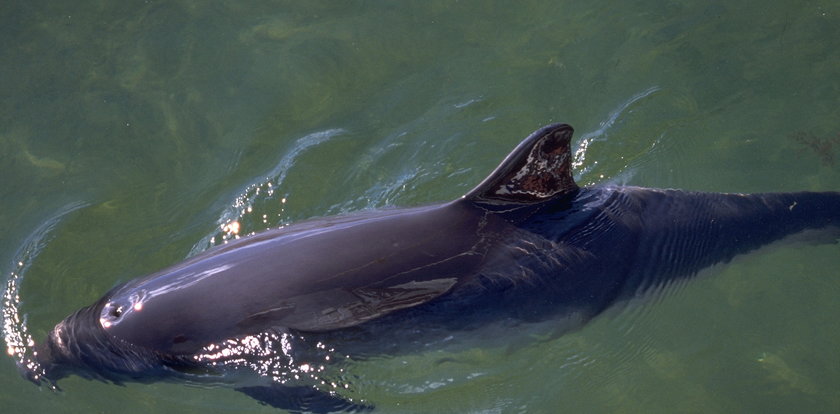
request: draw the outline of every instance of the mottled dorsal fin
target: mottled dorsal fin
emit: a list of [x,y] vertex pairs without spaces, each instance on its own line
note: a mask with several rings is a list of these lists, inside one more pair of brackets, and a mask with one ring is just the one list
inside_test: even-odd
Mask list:
[[534,203],[577,191],[578,187],[572,177],[570,143],[574,128],[566,124],[552,124],[535,131],[518,145],[486,179],[463,197],[469,200],[488,203]]

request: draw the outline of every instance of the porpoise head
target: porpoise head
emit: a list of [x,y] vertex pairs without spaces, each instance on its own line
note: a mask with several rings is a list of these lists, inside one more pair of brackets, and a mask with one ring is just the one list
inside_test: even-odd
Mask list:
[[149,382],[191,366],[189,359],[183,357],[164,354],[129,343],[109,333],[106,327],[121,316],[121,309],[112,302],[109,295],[105,295],[102,299],[73,313],[57,324],[49,333],[43,342],[35,345],[35,359],[40,366],[42,375],[24,370],[24,376],[38,384],[45,382],[54,386],[58,380],[71,374],[75,374],[85,378],[117,383],[128,380],[133,381]]

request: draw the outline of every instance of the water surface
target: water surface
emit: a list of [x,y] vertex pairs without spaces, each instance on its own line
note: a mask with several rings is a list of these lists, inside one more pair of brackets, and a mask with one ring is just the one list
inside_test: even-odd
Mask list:
[[[94,301],[115,284],[167,266],[232,236],[229,222],[241,222],[240,235],[316,216],[380,207],[417,205],[459,197],[480,181],[524,136],[543,124],[562,121],[576,126],[579,149],[576,174],[580,184],[615,183],[712,191],[742,192],[840,189],[840,3],[826,0],[807,2],[550,2],[251,2],[147,1],[13,2],[0,8],[0,242],[0,266],[7,278],[21,275],[20,308],[36,341],[69,312]],[[434,353],[370,361],[355,367],[357,391],[387,412],[803,412],[840,412],[840,256],[837,245],[803,245],[765,250],[709,271],[699,279],[604,314],[579,331],[556,338],[509,331],[510,346],[480,347],[453,355]],[[69,377],[58,395],[21,380],[10,357],[0,361],[0,406],[12,412],[274,412],[237,393],[168,384],[115,386]]]

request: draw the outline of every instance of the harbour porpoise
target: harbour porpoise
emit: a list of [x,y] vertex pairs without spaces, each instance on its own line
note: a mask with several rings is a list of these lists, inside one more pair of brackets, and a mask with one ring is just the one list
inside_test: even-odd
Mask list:
[[775,241],[808,230],[829,231],[836,243],[840,224],[840,192],[730,194],[604,185],[580,188],[573,179],[570,146],[573,128],[563,123],[540,128],[520,143],[484,181],[458,200],[420,207],[387,209],[310,220],[227,242],[159,272],[118,285],[95,303],[66,317],[35,348],[36,367],[21,367],[31,381],[53,385],[68,374],[114,383],[172,381],[226,385],[269,405],[288,410],[320,412],[366,410],[373,405],[322,379],[323,365],[337,364],[352,369],[343,358],[372,353],[385,346],[384,354],[407,352],[451,334],[493,324],[578,320],[581,324],[620,300],[632,298]]

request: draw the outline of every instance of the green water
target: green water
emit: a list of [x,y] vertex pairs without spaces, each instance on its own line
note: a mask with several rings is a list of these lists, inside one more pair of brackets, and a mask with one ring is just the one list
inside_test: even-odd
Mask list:
[[[244,233],[309,217],[391,205],[415,205],[458,197],[481,180],[519,140],[542,124],[570,122],[588,145],[577,171],[580,183],[618,182],[635,185],[736,192],[840,189],[840,2],[827,0],[766,2],[604,1],[578,2],[259,2],[149,1],[3,2],[0,14],[0,270],[13,272],[28,235],[66,206],[83,206],[65,215],[27,265],[21,295],[30,330],[37,340],[68,313],[93,301],[118,282],[162,268],[225,237],[219,229],[227,220],[241,220]],[[358,392],[377,403],[382,412],[572,413],[625,412],[827,412],[840,412],[840,258],[837,245],[804,245],[762,251],[719,268],[656,299],[607,312],[581,330],[558,338],[522,339],[514,331],[508,348],[479,348],[457,355],[428,354],[367,362],[356,367]],[[237,393],[167,384],[115,386],[73,377],[62,381],[63,394],[41,390],[20,378],[10,357],[0,362],[0,402],[3,412],[275,412]]]

